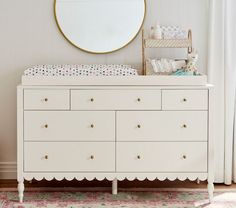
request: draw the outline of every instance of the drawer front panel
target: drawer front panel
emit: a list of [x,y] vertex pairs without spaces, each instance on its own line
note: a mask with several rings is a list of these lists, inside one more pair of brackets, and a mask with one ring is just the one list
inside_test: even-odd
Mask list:
[[162,109],[165,110],[207,110],[208,108],[208,90],[163,90],[162,93]]
[[24,111],[24,137],[26,141],[115,141],[115,112],[110,112],[94,111],[90,112],[86,111],[79,111],[75,112],[69,111]]
[[24,90],[24,109],[27,110],[69,110],[70,108],[70,91],[68,90]]
[[120,141],[207,141],[207,128],[208,116],[207,111],[143,111],[127,111],[121,112],[117,112],[117,140]]
[[72,142],[68,143],[64,142],[60,143],[56,142],[49,142],[45,143],[41,142],[24,142],[24,171],[29,172],[67,172],[78,171],[85,172],[111,172],[115,171],[115,143],[112,142],[96,143]]
[[71,106],[72,110],[136,110],[146,109],[151,110],[161,110],[161,90],[71,90]]
[[171,142],[173,143],[165,142],[140,142],[136,143],[124,142],[117,142],[117,171],[120,172],[207,172],[207,142]]

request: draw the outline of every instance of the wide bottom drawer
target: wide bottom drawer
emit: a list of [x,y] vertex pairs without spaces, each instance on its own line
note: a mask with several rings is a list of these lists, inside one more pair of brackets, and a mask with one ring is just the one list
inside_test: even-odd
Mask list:
[[117,172],[207,172],[207,142],[144,142],[117,142]]
[[68,143],[64,142],[24,142],[24,171],[27,172],[77,172],[115,172],[115,143],[111,142],[72,142]]

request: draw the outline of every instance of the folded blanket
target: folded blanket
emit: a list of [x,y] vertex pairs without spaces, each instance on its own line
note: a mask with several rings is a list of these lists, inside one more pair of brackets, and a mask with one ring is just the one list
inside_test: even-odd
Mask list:
[[40,65],[34,66],[25,70],[24,75],[25,76],[136,76],[138,75],[137,70],[128,65],[99,65],[93,64],[95,65]]
[[188,34],[187,31],[184,30],[177,26],[161,26],[163,38],[166,39],[184,39],[188,38]]
[[165,72],[169,73],[174,72],[179,69],[182,69],[186,67],[186,61],[184,60],[177,60],[167,59],[161,58],[163,59],[149,59],[149,61],[151,64],[154,72],[157,73],[161,73]]

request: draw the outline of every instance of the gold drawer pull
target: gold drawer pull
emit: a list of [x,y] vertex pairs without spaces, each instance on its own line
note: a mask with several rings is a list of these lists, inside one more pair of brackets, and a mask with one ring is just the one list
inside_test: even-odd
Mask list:
[[44,98],[43,100],[44,102],[48,102],[48,98]]
[[182,156],[183,159],[187,159],[187,156],[185,155]]
[[93,102],[94,102],[94,98],[91,98],[90,101]]
[[137,155],[137,159],[139,159],[140,161],[141,157],[140,155],[139,155]]
[[141,98],[138,98],[137,101],[140,102],[141,102]]
[[182,127],[184,128],[187,128],[187,125],[185,124],[184,123]]
[[44,156],[45,160],[48,160],[48,155],[46,155]]
[[183,98],[183,102],[187,102],[187,98]]
[[44,128],[48,128],[48,124],[46,124],[45,123]]
[[91,154],[90,159],[93,160],[94,158],[93,154],[92,156]]
[[140,130],[141,126],[140,123],[139,125],[138,123],[137,128],[139,128]]
[[91,124],[90,127],[93,128],[94,128],[94,124]]

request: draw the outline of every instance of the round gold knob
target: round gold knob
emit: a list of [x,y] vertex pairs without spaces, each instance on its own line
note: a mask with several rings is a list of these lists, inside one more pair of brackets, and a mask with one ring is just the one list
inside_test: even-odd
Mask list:
[[43,157],[47,160],[48,159],[48,155],[46,155]]
[[141,156],[139,155],[138,154],[137,159],[141,159]]
[[44,101],[47,102],[48,100],[48,98],[45,98]]
[[136,126],[139,128],[141,128],[141,125],[139,124]]
[[185,155],[183,155],[183,159],[186,159],[188,157]]
[[94,124],[91,124],[90,127],[93,128],[94,128]]
[[183,128],[187,128],[187,125],[185,124],[183,124]]
[[187,99],[185,98],[183,98],[183,102],[187,102]]
[[94,102],[94,98],[91,98],[90,101],[93,102]]
[[45,124],[44,127],[47,128],[48,128],[48,124]]
[[94,158],[93,154],[92,156],[91,154],[90,159],[93,160]]
[[141,98],[138,98],[137,101],[140,102],[141,102]]

